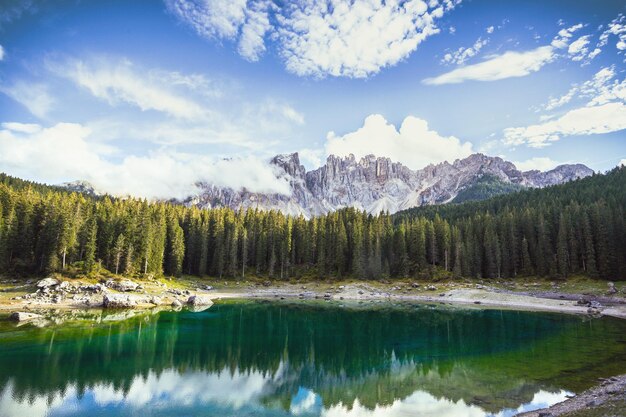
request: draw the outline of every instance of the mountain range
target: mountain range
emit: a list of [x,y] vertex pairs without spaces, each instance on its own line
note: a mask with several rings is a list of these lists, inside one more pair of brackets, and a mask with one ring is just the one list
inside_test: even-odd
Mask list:
[[375,214],[385,211],[391,213],[418,206],[483,199],[494,195],[526,188],[541,188],[566,182],[592,175],[594,171],[582,164],[565,164],[544,172],[534,170],[522,172],[511,162],[477,153],[451,163],[444,162],[417,170],[413,170],[388,158],[369,155],[357,160],[353,155],[342,157],[330,155],[321,167],[308,172],[300,162],[298,153],[276,155],[269,163],[275,168],[277,177],[288,182],[291,195],[260,193],[221,187],[205,183],[198,184],[202,192],[185,200],[184,204],[207,208],[217,207],[273,209],[288,214],[309,217],[326,213],[346,207],[353,207]]

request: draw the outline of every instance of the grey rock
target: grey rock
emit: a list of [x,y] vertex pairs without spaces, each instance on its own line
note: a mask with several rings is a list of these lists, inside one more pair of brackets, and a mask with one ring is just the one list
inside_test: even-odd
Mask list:
[[182,307],[183,304],[178,300],[176,298],[173,302],[172,300],[171,306],[177,308]]
[[160,297],[156,296],[151,296],[149,302],[154,305],[158,305],[162,304],[162,299]]
[[608,282],[608,289],[607,293],[610,295],[616,294],[618,292],[616,288],[614,283],[612,282]]
[[38,314],[26,312],[14,312],[10,314],[10,319],[14,321],[21,322],[29,321],[37,319],[42,319],[40,318],[44,317]]
[[36,286],[41,289],[46,289],[59,285],[60,281],[58,279],[49,277],[41,280],[37,282]]
[[193,306],[210,306],[213,304],[212,300],[208,297],[200,295],[193,295],[188,298],[187,303],[188,305]]
[[103,297],[103,306],[106,308],[135,308],[136,303],[130,296],[123,294],[105,294]]
[[135,291],[139,288],[139,284],[135,282],[128,279],[123,279],[118,281],[114,280],[110,280],[106,281],[105,286],[116,290],[122,292],[128,292]]

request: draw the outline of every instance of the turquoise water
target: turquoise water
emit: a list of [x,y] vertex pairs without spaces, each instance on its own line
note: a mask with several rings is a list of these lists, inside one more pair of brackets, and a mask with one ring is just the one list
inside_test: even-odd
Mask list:
[[538,408],[563,400],[567,394],[580,392],[596,382],[596,378],[626,372],[626,323],[613,318],[591,319],[569,315],[411,305],[344,306],[333,303],[286,303],[223,301],[202,312],[159,312],[116,322],[117,316],[103,316],[91,321],[70,321],[38,328],[33,325],[17,326],[4,322],[0,327],[0,416],[273,416],[511,416],[517,411]]

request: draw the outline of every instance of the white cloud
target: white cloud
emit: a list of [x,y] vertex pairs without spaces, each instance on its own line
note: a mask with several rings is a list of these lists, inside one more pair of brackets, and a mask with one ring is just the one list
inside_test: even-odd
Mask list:
[[231,40],[238,39],[238,51],[245,58],[251,61],[256,61],[265,50],[264,38],[267,32],[271,29],[269,13],[271,2],[266,0],[214,0],[210,1],[190,0],[166,0],[166,4],[169,10],[181,20],[190,26],[201,36],[212,39],[227,39]]
[[620,87],[624,82],[611,85],[609,83],[615,76],[615,71],[614,67],[603,67],[595,74],[592,79],[580,84],[575,84],[563,95],[559,97],[551,97],[547,104],[541,106],[542,109],[550,111],[560,107],[570,102],[575,98],[593,98],[587,105],[603,104],[609,101],[609,98],[616,98],[626,93],[626,91],[620,92]]
[[33,124],[13,122],[2,122],[2,128],[8,130],[21,133],[30,133],[30,134],[38,132],[41,130],[41,126],[37,124]]
[[519,170],[524,171],[536,170],[543,171],[551,170],[562,163],[555,161],[548,157],[534,157],[524,161],[515,161],[514,163]]
[[298,75],[322,77],[327,76],[367,77],[406,58],[428,37],[441,31],[434,22],[454,7],[461,0],[446,0],[425,2],[421,0],[409,0],[405,2],[374,0],[366,2],[356,2],[345,0],[326,2],[307,0],[279,4],[264,0],[238,1],[222,0],[207,1],[195,0],[166,0],[168,9],[183,22],[189,25],[202,36],[213,39],[226,39],[238,42],[238,51],[244,58],[254,61],[265,51],[265,37],[272,37],[288,71]]
[[486,28],[486,31],[488,34],[492,34],[493,33],[495,29],[494,26],[490,26]]
[[314,169],[322,166],[323,150],[319,149],[313,149],[305,148],[298,151],[299,156],[302,163],[309,169]]
[[622,159],[618,164],[618,166],[626,166],[626,159]]
[[568,53],[573,61],[580,61],[587,57],[589,52],[588,48],[590,35],[585,35],[580,37],[575,41],[570,44],[568,48]]
[[546,64],[552,61],[555,57],[551,46],[543,46],[527,52],[514,52],[510,51],[500,55],[493,55],[483,62],[455,69],[449,72],[433,78],[428,78],[423,81],[425,84],[434,85],[451,84],[460,83],[468,80],[487,81],[493,81],[513,77],[522,77],[538,70]]
[[[542,46],[532,50],[523,52],[509,51],[499,55],[492,55],[482,62],[455,69],[451,71],[438,76],[424,79],[423,83],[431,85],[454,84],[469,80],[484,81],[494,81],[514,77],[521,77],[537,71],[547,64],[555,60],[559,55],[558,50],[568,47],[572,34],[584,26],[581,23],[568,28],[561,29],[550,45]],[[574,48],[573,52],[581,48],[580,43]],[[450,59],[452,63],[452,54]]]
[[563,49],[567,47],[571,38],[575,32],[583,28],[583,24],[577,24],[568,28],[561,29],[552,41],[551,46],[558,49]]
[[5,57],[5,51],[2,45],[0,45],[0,61],[2,61]]
[[478,417],[485,417],[486,413],[483,409],[475,405],[466,404],[463,399],[456,401],[449,400],[444,397],[438,398],[425,391],[417,391],[414,392],[406,398],[394,400],[391,404],[377,405],[372,409],[360,404],[358,398],[351,404],[342,404],[332,405],[328,408],[322,411],[322,417],[395,417],[418,415],[425,417],[451,417],[455,416]]
[[244,157],[227,160],[218,160],[205,156],[162,151],[155,151],[144,156],[126,155],[117,162],[112,162],[108,156],[121,154],[118,149],[92,140],[91,129],[78,124],[60,123],[48,128],[12,123],[8,123],[0,131],[0,170],[29,179],[56,183],[75,179],[88,180],[98,189],[114,195],[127,195],[150,198],[183,198],[197,191],[195,184],[200,181],[236,189],[246,188],[252,191],[274,193],[289,194],[289,188],[284,179],[279,179],[275,170],[267,161],[251,157]]
[[203,87],[207,82],[200,76],[184,77],[177,73],[169,74],[157,71],[141,72],[135,69],[130,61],[122,60],[118,62],[102,59],[94,59],[91,63],[79,60],[70,60],[63,64],[49,63],[48,66],[57,74],[68,78],[80,86],[88,90],[92,95],[113,105],[124,103],[130,104],[137,107],[143,111],[152,110],[162,112],[174,117],[184,119],[201,119],[207,117],[207,111],[197,103],[169,89],[170,82],[186,85],[190,89]]
[[539,148],[547,146],[565,136],[598,134],[618,131],[626,128],[626,104],[613,102],[597,106],[577,108],[569,111],[559,118],[526,127],[508,128],[504,130],[504,144],[512,146],[525,144],[531,147]]
[[367,2],[337,1],[332,7],[329,3],[309,1],[298,5],[292,4],[288,14],[280,17],[281,25],[278,30],[281,43],[281,52],[288,70],[299,75],[365,77],[378,72],[381,68],[394,65],[409,55],[428,37],[439,32],[435,20],[453,7],[453,2],[447,1],[429,6],[421,0],[411,0],[404,3],[375,1]]
[[483,39],[479,37],[472,46],[468,47],[461,47],[454,51],[450,53],[446,53],[443,58],[441,63],[448,64],[453,64],[460,65],[464,64],[467,60],[478,54],[478,53],[484,46],[488,44],[489,40],[487,39]]
[[338,137],[333,131],[327,134],[326,153],[341,156],[352,154],[358,158],[371,154],[384,157],[388,157],[395,162],[400,162],[413,169],[419,169],[429,164],[452,160],[469,156],[472,152],[472,144],[468,142],[462,142],[454,136],[447,137],[439,135],[436,131],[430,130],[426,121],[412,116],[406,117],[399,129],[387,122],[383,116],[375,114],[367,117],[363,126],[355,131]]
[[609,23],[607,29],[600,35],[598,43],[597,48],[601,48],[607,45],[610,36],[617,36],[617,41],[615,46],[619,51],[626,50],[626,16],[620,13],[617,18],[616,18]]
[[46,119],[56,101],[51,96],[46,85],[39,83],[34,83],[22,81],[19,81],[11,85],[5,86],[0,86],[0,91],[27,108],[32,114],[41,119]]

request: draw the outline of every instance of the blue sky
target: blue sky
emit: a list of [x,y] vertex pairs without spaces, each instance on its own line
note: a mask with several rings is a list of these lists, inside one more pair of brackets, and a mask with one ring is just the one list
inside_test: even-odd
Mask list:
[[0,8],[0,171],[49,183],[85,178],[106,192],[154,197],[183,196],[199,180],[260,191],[286,191],[285,182],[277,181],[266,160],[275,154],[298,151],[306,168],[316,168],[329,153],[388,156],[414,169],[478,152],[501,156],[516,163],[521,169],[549,169],[560,163],[582,162],[597,170],[607,170],[626,158],[626,83],[624,75],[626,54],[626,5],[621,1],[536,1],[510,2],[479,0],[326,2],[250,0],[170,0],[160,1],[4,1]]

